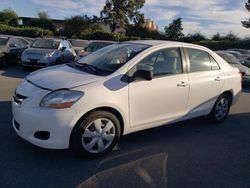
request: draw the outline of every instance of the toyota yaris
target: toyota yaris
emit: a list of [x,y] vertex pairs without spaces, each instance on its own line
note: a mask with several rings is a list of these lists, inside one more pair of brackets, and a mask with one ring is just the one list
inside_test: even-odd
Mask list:
[[75,152],[88,157],[98,157],[111,151],[121,136],[134,132],[200,116],[208,116],[213,122],[220,123],[227,117],[231,105],[237,101],[241,88],[241,75],[238,69],[231,66],[215,53],[204,47],[183,43],[164,41],[134,41],[115,44],[97,51],[73,63],[43,69],[30,74],[23,81],[16,89],[12,103],[14,129],[19,136],[35,145],[45,148],[56,149],[72,148]]

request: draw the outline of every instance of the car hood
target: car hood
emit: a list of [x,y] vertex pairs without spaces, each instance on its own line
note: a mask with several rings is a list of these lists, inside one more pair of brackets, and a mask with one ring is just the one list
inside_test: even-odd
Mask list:
[[29,48],[25,50],[24,53],[25,54],[33,54],[46,55],[47,53],[51,53],[58,50],[54,49],[49,49],[35,48]]
[[73,68],[67,65],[60,65],[56,66],[42,69],[38,71],[36,71],[28,75],[26,78],[28,81],[37,86],[42,88],[52,90],[56,90],[64,88],[70,89],[71,88],[77,87],[83,85],[89,84],[97,81],[103,78],[103,77],[90,74]]

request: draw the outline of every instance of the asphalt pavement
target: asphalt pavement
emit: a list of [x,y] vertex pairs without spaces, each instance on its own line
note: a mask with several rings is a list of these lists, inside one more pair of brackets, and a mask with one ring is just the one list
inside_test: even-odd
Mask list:
[[250,188],[250,92],[250,88],[244,88],[239,101],[233,106],[228,117],[224,123],[216,125],[212,124],[205,118],[199,118],[143,131],[125,136],[120,141],[114,150],[109,154],[103,157],[92,160],[77,157],[68,150],[48,150],[39,148],[23,140],[16,135],[11,124],[12,117],[11,110],[11,98],[17,84],[30,72],[22,69],[20,66],[12,66],[5,69],[0,69],[0,188],[13,188],[17,187],[28,188],[43,188],[58,187],[62,188],[77,187],[86,188],[90,187],[115,188],[151,187],[188,188],[212,188],[216,187],[221,188]]

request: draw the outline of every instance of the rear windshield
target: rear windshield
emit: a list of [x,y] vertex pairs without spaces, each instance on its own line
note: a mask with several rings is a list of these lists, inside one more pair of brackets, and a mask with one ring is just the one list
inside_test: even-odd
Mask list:
[[87,41],[75,40],[71,40],[71,43],[73,47],[82,47],[83,48],[85,47],[90,43]]
[[111,43],[98,43],[94,42],[90,44],[89,45],[86,49],[85,47],[85,51],[87,52],[94,52],[102,48],[113,44]]

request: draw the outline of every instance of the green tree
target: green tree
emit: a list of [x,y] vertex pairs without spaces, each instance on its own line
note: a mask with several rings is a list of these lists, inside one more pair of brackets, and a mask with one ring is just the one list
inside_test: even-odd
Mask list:
[[221,35],[218,31],[217,33],[213,35],[211,39],[215,41],[219,41],[223,40],[223,36],[221,36]]
[[186,35],[183,39],[183,41],[188,42],[197,42],[207,40],[207,37],[204,35],[198,32],[196,33],[194,33]]
[[131,23],[133,23],[137,25],[143,23],[144,21],[144,15],[139,10],[144,6],[145,2],[145,0],[106,0],[105,6],[101,12],[101,18],[104,19],[108,20],[110,24],[110,28],[113,33],[118,25],[124,28]]
[[239,37],[231,31],[226,35],[224,36],[224,40],[233,41],[238,41],[239,39]]
[[0,12],[0,23],[3,24],[11,26],[18,26],[19,17],[18,16],[12,9],[8,8],[9,9],[4,9],[1,11]]
[[27,25],[33,27],[37,27],[50,30],[54,32],[55,31],[55,27],[54,23],[50,18],[47,12],[43,11],[39,12],[38,13],[38,18],[31,19],[28,23]]
[[[250,28],[250,19],[247,21],[243,21],[241,22],[243,27],[248,28]],[[245,3],[245,7],[250,13],[250,0],[249,0]]]
[[165,27],[165,33],[166,39],[170,40],[174,40],[174,41],[182,39],[184,37],[182,23],[182,19],[180,18],[176,18],[178,19],[173,20],[173,22],[169,24],[169,25]]
[[50,18],[49,14],[45,11],[42,11],[38,12],[38,17],[41,19],[48,19],[46,20],[50,19]]
[[68,37],[72,37],[74,35],[79,35],[85,30],[89,29],[90,27],[91,22],[91,18],[86,15],[81,16],[79,15],[75,16],[73,16],[69,18],[66,19],[64,25],[64,34]]
[[138,37],[142,39],[158,39],[156,40],[164,39],[164,35],[160,34],[158,31],[154,30],[150,30],[145,27],[141,26],[130,25],[126,27],[126,35],[129,36]]

